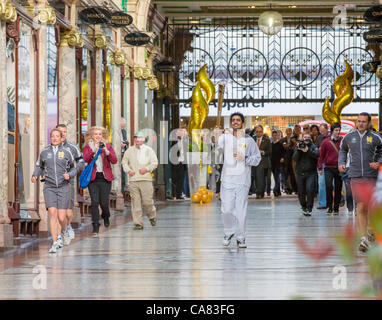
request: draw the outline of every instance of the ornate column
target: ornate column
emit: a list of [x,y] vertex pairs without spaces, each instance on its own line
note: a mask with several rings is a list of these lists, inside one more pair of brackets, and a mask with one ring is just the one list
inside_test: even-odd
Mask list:
[[[8,216],[8,173],[7,175],[8,167],[8,117],[6,81],[6,72],[0,72],[0,134],[1,132],[0,141],[0,171],[2,178],[0,184],[0,251],[13,246],[13,232],[11,222]],[[17,14],[13,6],[6,1],[0,0],[0,70],[6,70],[6,21],[13,22],[17,19]]]
[[103,92],[103,75],[101,67],[102,63],[102,50],[107,48],[109,43],[107,36],[98,31],[96,31],[95,35],[90,34],[87,36],[89,39],[93,39],[95,47],[97,48],[96,53],[96,87],[95,91],[96,97],[96,113],[95,117],[97,126],[103,126],[102,120],[103,116],[101,107],[103,102],[102,100]]
[[[124,200],[123,196],[121,192],[121,183],[122,169],[120,164],[121,158],[121,127],[120,123],[121,115],[121,108],[123,107],[121,104],[121,72],[119,68],[113,68],[113,75],[112,73],[113,81],[113,89],[112,110],[112,117],[111,121],[112,125],[112,145],[114,149],[118,159],[118,164],[114,166],[114,173],[115,179],[112,184],[112,189],[116,192],[117,196],[116,211],[124,211]],[[109,58],[112,64],[118,67],[121,67],[125,65],[127,60],[126,55],[121,51],[117,50],[115,53],[111,52]]]
[[[82,47],[84,42],[81,34],[73,30],[61,32],[60,36],[59,59],[59,73],[60,77],[59,82],[59,122],[67,125],[67,140],[72,143],[76,144],[76,134],[77,128],[76,117],[73,117],[73,114],[76,114],[76,91],[78,82],[76,76],[76,67],[75,48],[79,48]],[[81,216],[78,203],[75,196],[75,204],[73,210],[72,226],[75,228],[81,226]],[[77,190],[77,182],[75,182],[75,190]]]

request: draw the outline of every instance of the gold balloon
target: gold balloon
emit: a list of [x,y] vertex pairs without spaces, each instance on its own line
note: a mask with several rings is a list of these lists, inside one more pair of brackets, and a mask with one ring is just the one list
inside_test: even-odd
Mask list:
[[[215,95],[215,89],[214,85],[208,76],[206,69],[208,65],[204,65],[198,72],[196,76],[197,82],[192,94],[191,111],[191,116],[188,130],[189,134],[192,138],[193,142],[198,146],[199,150],[201,149],[201,142],[198,136],[198,133],[196,129],[202,129],[209,112],[209,103],[214,99]],[[203,94],[202,89],[207,97],[205,98]]]
[[191,198],[193,202],[199,203],[201,200],[201,195],[199,193],[196,193],[192,194]]
[[211,190],[207,190],[209,195],[211,196],[211,199],[214,195],[214,192]]
[[326,98],[324,104],[322,111],[322,115],[324,119],[327,123],[332,124],[336,122],[341,123],[340,117],[344,107],[351,103],[354,98],[354,89],[351,84],[354,79],[354,72],[351,67],[345,59],[346,67],[344,73],[336,78],[333,85],[333,90],[336,96],[334,101],[331,107],[330,104],[329,97]]
[[203,194],[201,199],[203,203],[208,203],[212,200],[208,194],[207,192],[207,194]]
[[[108,66],[107,68],[106,66],[106,73],[104,86],[106,87],[106,110],[105,126],[109,133],[109,141],[111,144],[112,140],[111,120],[111,77]],[[104,104],[102,107],[105,108]]]

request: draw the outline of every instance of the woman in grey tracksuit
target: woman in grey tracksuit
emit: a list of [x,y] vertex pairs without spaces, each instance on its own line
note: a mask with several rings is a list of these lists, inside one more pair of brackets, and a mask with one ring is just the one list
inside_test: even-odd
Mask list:
[[74,159],[72,153],[61,145],[61,141],[62,133],[57,129],[53,129],[50,134],[51,144],[42,150],[36,163],[36,168],[32,176],[32,183],[35,183],[40,176],[45,177],[45,182],[43,190],[44,196],[50,219],[50,228],[53,244],[49,252],[54,254],[60,246],[62,248],[61,229],[61,225],[65,225],[66,211],[70,204],[70,185],[69,180],[76,175],[76,169],[74,166]]

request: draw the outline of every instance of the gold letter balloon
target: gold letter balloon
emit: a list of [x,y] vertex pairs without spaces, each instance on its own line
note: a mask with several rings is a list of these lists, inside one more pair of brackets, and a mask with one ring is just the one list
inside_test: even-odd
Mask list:
[[201,186],[198,191],[193,194],[191,198],[193,202],[202,204],[204,203],[208,203],[212,201],[214,194],[215,193],[211,190],[209,190],[205,187],[207,186]]
[[354,89],[351,84],[354,79],[354,72],[348,62],[345,60],[346,67],[344,73],[336,78],[333,85],[333,90],[336,96],[335,100],[333,102],[332,106],[330,106],[329,97],[326,98],[324,104],[322,111],[322,115],[324,119],[327,123],[332,124],[336,122],[341,123],[340,118],[343,108],[352,102],[354,98]]
[[[199,150],[201,150],[201,142],[198,136],[198,130],[202,129],[204,123],[208,115],[209,111],[209,103],[214,99],[215,95],[215,89],[214,85],[207,75],[207,65],[204,65],[198,72],[196,76],[197,82],[192,94],[191,111],[191,116],[189,126],[189,134],[192,138],[193,142],[198,146]],[[202,92],[203,88],[206,98],[204,96]]]

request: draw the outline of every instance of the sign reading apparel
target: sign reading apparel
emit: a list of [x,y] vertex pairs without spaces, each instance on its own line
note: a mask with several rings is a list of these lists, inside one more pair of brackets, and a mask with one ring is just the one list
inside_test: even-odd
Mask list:
[[150,42],[150,38],[147,34],[139,32],[136,32],[128,34],[124,37],[125,42],[130,45],[135,46],[142,46],[147,44]]
[[121,11],[116,12],[112,13],[111,17],[110,24],[111,25],[115,27],[124,27],[129,25],[132,24],[133,21],[133,17],[128,14]]
[[376,5],[374,6],[369,8],[364,14],[364,19],[369,22],[382,22],[382,5]]
[[111,18],[111,13],[107,10],[101,7],[92,7],[82,10],[79,14],[79,18],[83,21],[89,24],[105,24],[110,22]]

